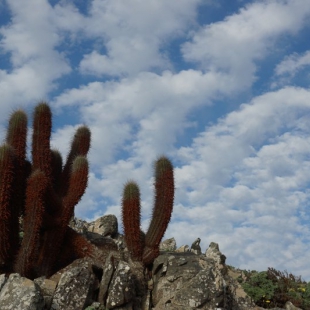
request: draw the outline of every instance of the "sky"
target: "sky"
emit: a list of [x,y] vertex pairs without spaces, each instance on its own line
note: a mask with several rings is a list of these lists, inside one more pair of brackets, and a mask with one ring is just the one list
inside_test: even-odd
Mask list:
[[92,133],[91,149],[89,154],[90,170],[88,187],[82,200],[75,208],[75,216],[89,221],[107,214],[115,214],[119,219],[119,227],[121,232],[121,197],[124,184],[129,180],[134,180],[139,184],[141,195],[142,228],[146,231],[151,216],[153,203],[153,163],[161,155],[169,156],[174,166],[175,186],[175,200],[172,218],[164,238],[175,238],[178,246],[191,245],[199,236],[203,253],[212,241],[218,243],[229,264],[242,269],[265,270],[269,267],[287,271],[310,281],[310,80],[310,0],[227,1],[221,0],[63,0],[0,0],[0,140],[3,141],[9,115],[15,110],[21,108],[27,112],[30,120],[34,106],[42,100],[49,102],[53,112],[53,129],[51,145],[60,151],[65,159],[74,132],[79,125],[88,125]]

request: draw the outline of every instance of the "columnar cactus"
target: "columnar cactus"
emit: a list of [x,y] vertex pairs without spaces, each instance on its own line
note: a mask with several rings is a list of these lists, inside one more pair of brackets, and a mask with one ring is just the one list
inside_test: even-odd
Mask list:
[[[74,208],[84,194],[88,180],[88,165],[87,154],[90,147],[91,134],[87,126],[78,128],[72,141],[70,151],[64,164],[60,153],[56,150],[51,150],[50,143],[52,124],[52,115],[49,105],[42,101],[35,109],[33,119],[32,148],[31,147],[32,162],[26,159],[27,117],[23,111],[19,110],[11,115],[5,142],[0,148],[0,272],[17,272],[24,276],[31,278],[51,275],[54,271],[75,259],[88,256],[103,264],[111,250],[115,258],[119,257],[116,244],[106,243],[102,251],[68,226],[70,219],[74,213]],[[166,157],[161,157],[155,163],[155,198],[152,218],[149,229],[146,235],[140,230],[140,195],[138,185],[133,182],[128,182],[125,187],[123,197],[123,218],[126,241],[133,261],[139,261],[139,265],[149,266],[159,253],[159,244],[170,220],[173,205],[174,193],[173,166]],[[19,220],[22,216],[24,234],[20,243],[19,239]]]
[[[10,118],[5,144],[0,147],[0,268],[6,271],[14,271],[31,278],[42,275],[48,275],[52,272],[62,247],[70,219],[74,212],[74,208],[81,198],[87,186],[88,174],[88,162],[86,156],[90,146],[90,130],[85,126],[81,126],[77,131],[72,142],[71,149],[63,168],[60,152],[50,149],[50,141],[52,125],[52,114],[49,105],[43,102],[36,106],[33,119],[32,150],[32,162],[30,163],[26,158],[27,116],[23,111],[17,110]],[[24,234],[21,244],[19,244],[19,215],[23,215],[24,222]],[[70,232],[71,240],[75,240],[74,232]],[[90,246],[88,252],[95,250]],[[79,249],[73,253],[82,253]]]
[[142,260],[143,248],[142,241],[143,243],[143,237],[140,230],[140,193],[138,185],[135,182],[131,181],[124,186],[122,205],[123,205],[122,212],[122,216],[124,229],[124,233],[126,244],[131,253],[130,253],[132,258],[140,261]]
[[159,245],[164,235],[170,220],[173,207],[174,195],[174,184],[173,167],[169,159],[163,156],[158,159],[155,163],[155,196],[151,222],[145,237],[140,229],[140,196],[138,186],[133,182],[128,182],[124,188],[122,206],[124,231],[126,243],[133,259],[141,260],[145,266],[149,266],[159,254]]
[[0,147],[0,176],[1,174],[0,183],[0,251],[0,268],[8,268],[13,259],[13,257],[17,249],[18,244],[18,240],[15,239],[18,238],[18,225],[16,228],[16,220],[18,222],[18,218],[14,218],[13,216],[15,212],[13,203],[14,179],[15,159],[13,149],[7,144],[5,144]]

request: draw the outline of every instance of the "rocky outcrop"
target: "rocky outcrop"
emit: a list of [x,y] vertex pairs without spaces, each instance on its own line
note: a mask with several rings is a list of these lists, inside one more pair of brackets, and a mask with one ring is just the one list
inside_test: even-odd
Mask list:
[[[0,310],[84,310],[104,310],[108,309],[125,310],[159,310],[163,309],[180,310],[201,309],[216,310],[258,310],[263,308],[256,307],[237,281],[235,275],[225,264],[226,257],[220,251],[217,243],[211,243],[205,253],[201,254],[199,237],[193,244],[191,249],[187,246],[183,246],[176,250],[176,244],[174,238],[168,239],[160,245],[161,252],[154,262],[152,270],[144,270],[142,263],[130,260],[123,238],[115,229],[116,225],[114,217],[104,217],[90,224],[76,220],[71,222],[73,229],[75,221],[78,230],[94,242],[105,244],[109,242],[116,242],[121,253],[118,257],[114,257],[113,253],[109,254],[104,266],[89,258],[78,259],[49,278],[41,277],[32,281],[17,274],[0,275]],[[291,304],[287,303],[285,310],[299,310]],[[94,233],[96,226],[102,234]]]

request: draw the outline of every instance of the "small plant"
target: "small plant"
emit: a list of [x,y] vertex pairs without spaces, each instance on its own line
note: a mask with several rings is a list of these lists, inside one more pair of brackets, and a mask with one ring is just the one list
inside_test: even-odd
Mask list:
[[241,284],[246,293],[254,300],[255,304],[262,307],[269,308],[269,306],[274,295],[274,293],[277,287],[267,276],[267,271],[262,271],[264,272],[258,272],[254,273],[249,277],[247,281]]
[[278,307],[283,309],[287,301],[290,301],[295,306],[305,310],[310,310],[310,283],[303,282],[300,276],[298,277],[291,274],[286,271],[282,272],[269,267],[267,271],[259,272],[249,272],[243,271],[247,278],[243,281],[240,279],[241,284],[245,291],[253,300],[257,305],[268,309]]

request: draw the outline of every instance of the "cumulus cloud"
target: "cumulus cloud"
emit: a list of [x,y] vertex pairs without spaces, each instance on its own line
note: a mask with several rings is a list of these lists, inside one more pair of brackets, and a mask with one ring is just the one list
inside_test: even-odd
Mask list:
[[[2,26],[0,29],[1,38],[0,45],[1,52],[9,56],[9,63],[5,64],[8,69],[1,70],[0,86],[0,90],[3,101],[3,108],[7,110],[13,106],[22,106],[32,104],[32,101],[37,101],[45,97],[55,86],[55,80],[65,74],[69,73],[71,69],[63,55],[56,50],[60,38],[56,31],[55,26],[51,23],[50,18],[52,11],[50,6],[47,1],[37,1],[33,0],[26,3],[18,0],[7,1],[12,16],[9,24]],[[33,14],[33,6],[41,13],[39,14]]]
[[310,51],[308,51],[301,55],[297,53],[295,53],[292,55],[288,56],[280,63],[276,66],[275,70],[275,74],[278,75],[289,74],[293,76],[299,71],[303,69],[305,67],[310,65]]
[[[213,126],[209,127],[195,139],[192,145],[185,150],[181,148],[178,155],[186,163],[176,169],[176,188],[187,189],[186,193],[177,198],[176,212],[177,216],[170,229],[175,232],[181,222],[191,222],[196,227],[195,232],[199,237],[206,236],[202,243],[205,248],[212,241],[218,242],[233,263],[238,260],[243,268],[266,269],[271,255],[278,266],[285,266],[285,257],[276,257],[280,251],[291,257],[291,267],[294,259],[298,260],[297,253],[291,252],[298,236],[308,236],[309,229],[305,221],[300,219],[300,214],[304,214],[310,197],[307,189],[310,179],[310,163],[308,154],[310,150],[309,128],[310,94],[308,90],[290,87],[254,98],[249,104],[245,104],[237,111],[232,112]],[[189,244],[193,237],[193,232],[188,236],[182,236]],[[262,254],[268,250],[270,254],[263,258]],[[242,254],[235,249],[243,248]],[[309,251],[309,247],[305,246],[304,250]],[[307,264],[305,259],[302,264]]]
[[310,9],[308,0],[299,1],[293,0],[288,1],[259,1],[248,4],[238,12],[223,19],[225,20],[203,26],[200,30],[194,33],[191,42],[185,42],[182,49],[184,59],[191,62],[199,63],[206,71],[219,70],[232,75],[237,78],[240,87],[249,87],[255,79],[256,67],[256,62],[263,59],[268,53],[272,52],[272,48],[277,41],[284,35],[292,35],[298,31],[308,20]]
[[101,38],[102,42],[101,47],[105,51],[96,50],[84,55],[83,59],[80,64],[80,71],[84,73],[99,75],[103,74],[108,75],[132,75],[144,71],[172,67],[164,50],[167,41],[178,37],[184,33],[189,25],[195,23],[196,11],[197,4],[202,1],[197,0],[193,1],[181,1],[168,3],[162,0],[156,1],[146,2],[138,0],[127,1],[124,6],[120,0],[112,1],[102,1],[96,0],[92,2],[89,12],[89,22],[85,30],[87,35]]

